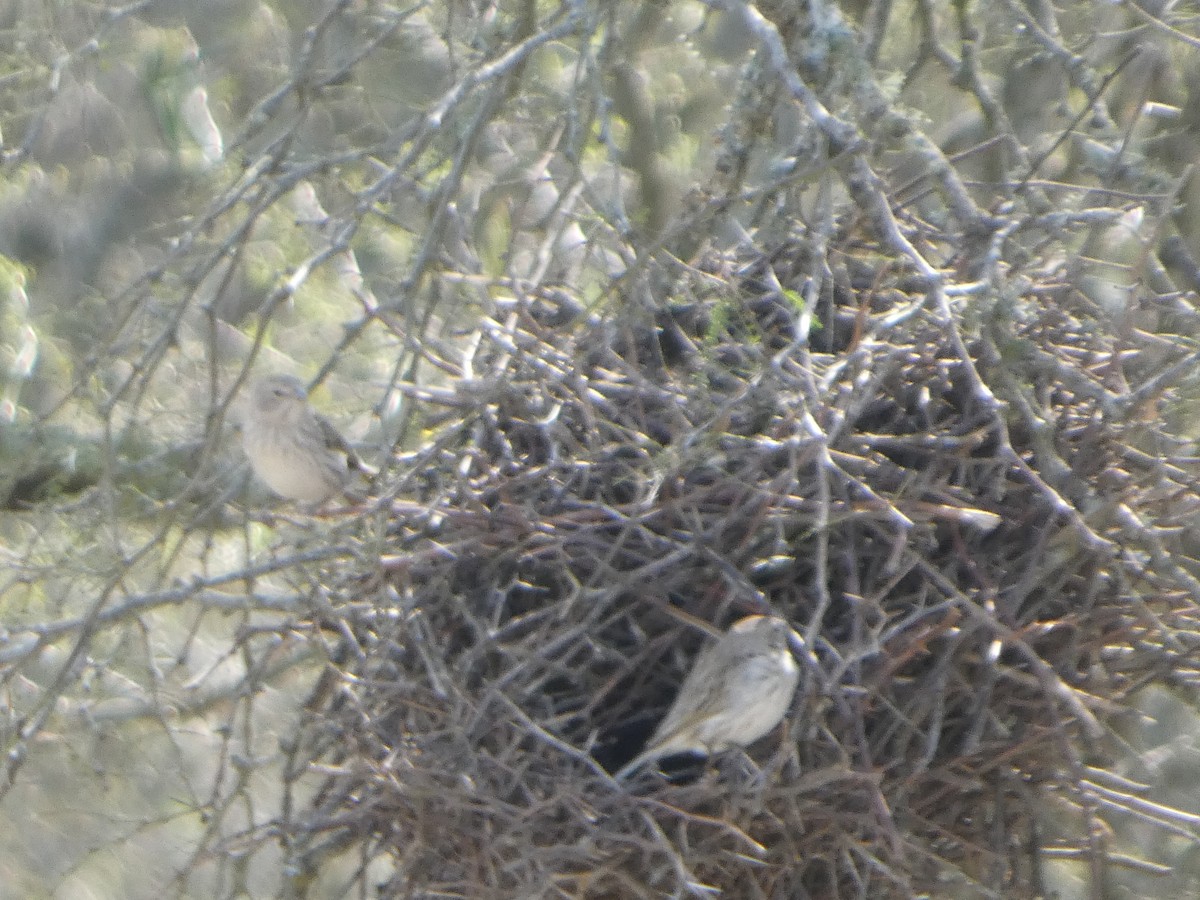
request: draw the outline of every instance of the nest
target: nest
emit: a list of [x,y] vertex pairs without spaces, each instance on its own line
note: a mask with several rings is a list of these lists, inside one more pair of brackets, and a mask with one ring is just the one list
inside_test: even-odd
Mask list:
[[[286,826],[291,872],[307,873],[352,846],[364,873],[386,860],[383,895],[491,897],[777,897],[1034,896],[1044,892],[1047,855],[1106,864],[1105,764],[1133,694],[1149,683],[1195,684],[1197,586],[1187,523],[1197,510],[1182,443],[1167,432],[1160,412],[1172,356],[1137,356],[1054,286],[1033,286],[990,320],[971,322],[965,307],[936,309],[901,279],[844,271],[806,307],[808,247],[796,239],[754,259],[716,260],[670,286],[679,303],[654,307],[627,296],[618,311],[600,317],[567,291],[515,299],[479,327],[465,376],[445,391],[411,388],[430,415],[427,444],[394,468],[385,551],[354,572],[325,573],[348,598],[313,615],[310,626],[330,656],[295,751],[295,779],[315,765],[325,779],[304,812]],[[636,754],[669,703],[712,627],[767,609],[787,618],[806,640],[801,684],[785,724],[751,747],[697,762],[672,779],[654,773],[620,786],[607,775]]]

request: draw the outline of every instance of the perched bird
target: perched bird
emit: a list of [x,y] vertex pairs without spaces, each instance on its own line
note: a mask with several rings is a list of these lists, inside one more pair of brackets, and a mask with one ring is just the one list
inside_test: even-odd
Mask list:
[[249,407],[243,425],[243,448],[256,475],[281,497],[305,503],[322,503],[345,490],[351,469],[373,475],[332,425],[310,407],[302,381],[290,375],[273,375],[259,379],[251,386]]
[[799,668],[789,648],[789,640],[801,640],[783,618],[755,615],[740,619],[719,639],[702,650],[671,707],[641,753],[616,773],[616,779],[623,779],[651,760],[688,751],[712,754],[737,746],[744,747],[767,734],[782,720],[790,705],[799,680]]

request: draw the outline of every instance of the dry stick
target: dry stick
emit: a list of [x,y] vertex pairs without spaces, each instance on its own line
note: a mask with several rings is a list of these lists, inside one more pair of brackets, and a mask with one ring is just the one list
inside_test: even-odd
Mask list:
[[328,546],[291,555],[219,575],[194,578],[173,588],[133,595],[109,609],[96,609],[88,615],[28,627],[23,631],[36,637],[37,644],[30,646],[27,639],[21,639],[20,643],[0,645],[0,663],[15,662],[25,658],[44,645],[63,636],[89,630],[98,626],[131,619],[150,609],[196,599],[205,605],[220,609],[259,609],[293,610],[300,599],[296,595],[260,596],[235,596],[211,590],[222,585],[230,585],[293,568],[304,563],[353,556],[348,547]]
[[1097,739],[1105,735],[1105,729],[1079,697],[1080,692],[1067,685],[1055,670],[1019,635],[961,592],[947,577],[923,560],[919,560],[918,565],[947,595],[955,598],[968,617],[985,625],[1005,644],[1018,650],[1033,669],[1036,678],[1048,697],[1058,697],[1070,708],[1092,738]]
[[947,331],[953,347],[971,384],[974,397],[991,413],[992,422],[1003,458],[1018,470],[1045,498],[1055,512],[1064,515],[1088,546],[1115,557],[1119,549],[1111,542],[1093,531],[1078,511],[1036,473],[1012,446],[1006,421],[999,401],[981,376],[957,326],[945,292],[936,287],[933,292],[940,321]]

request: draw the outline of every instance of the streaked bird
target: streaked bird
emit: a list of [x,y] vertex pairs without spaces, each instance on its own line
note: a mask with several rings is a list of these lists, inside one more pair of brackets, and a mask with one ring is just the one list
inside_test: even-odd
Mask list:
[[769,733],[781,721],[790,706],[799,680],[799,668],[788,643],[801,640],[783,618],[755,615],[738,620],[721,638],[703,649],[681,687],[675,701],[641,753],[615,774],[622,780],[651,760],[685,752],[717,753],[732,747],[745,747]]
[[353,450],[330,423],[310,407],[303,383],[291,375],[272,375],[257,380],[251,386],[249,407],[243,423],[243,449],[255,473],[265,484],[282,497],[304,503],[319,504],[344,491],[352,469],[373,474],[358,458]]

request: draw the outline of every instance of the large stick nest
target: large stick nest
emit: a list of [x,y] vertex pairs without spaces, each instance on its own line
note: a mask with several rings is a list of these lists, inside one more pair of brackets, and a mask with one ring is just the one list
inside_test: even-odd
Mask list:
[[[475,332],[464,379],[442,392],[413,389],[432,416],[427,445],[396,467],[384,551],[358,571],[322,574],[347,601],[312,618],[330,654],[297,761],[317,760],[326,780],[287,840],[300,873],[345,846],[395,865],[384,893],[398,896],[661,897],[721,889],[730,897],[1038,895],[1046,849],[1102,865],[1106,844],[1099,810],[1116,796],[1102,769],[1132,694],[1149,682],[1192,683],[1197,636],[1191,475],[1159,412],[1176,351],[1157,338],[1113,337],[1067,292],[1040,284],[972,322],[969,296],[935,307],[888,272],[845,268],[805,307],[810,248],[795,238],[769,254],[681,271],[658,310],[627,296],[619,312],[599,317],[568,293],[514,298]],[[620,786],[605,774],[635,755],[708,637],[695,621],[722,628],[742,615],[769,609],[788,618],[807,641],[801,686],[785,725],[744,752],[727,752],[672,783],[654,775]]]

